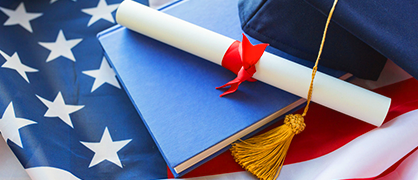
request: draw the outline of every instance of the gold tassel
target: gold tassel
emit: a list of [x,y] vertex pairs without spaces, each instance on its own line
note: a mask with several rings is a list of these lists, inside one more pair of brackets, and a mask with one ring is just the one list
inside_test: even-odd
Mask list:
[[240,142],[233,143],[230,149],[233,156],[238,163],[245,169],[253,174],[258,178],[262,180],[273,180],[278,177],[294,135],[298,134],[303,131],[305,127],[304,118],[308,110],[312,95],[314,78],[317,71],[318,64],[325,40],[327,29],[338,0],[334,0],[334,3],[330,11],[325,27],[317,58],[314,66],[312,70],[312,76],[307,98],[307,102],[303,114],[290,114],[285,116],[284,124],[265,133]]
[[299,114],[294,115],[290,114],[285,117],[284,125],[275,128],[263,134],[259,135],[238,143],[234,143],[230,149],[237,162],[248,171],[252,173],[262,180],[271,180],[276,179],[282,166],[292,139],[294,135],[298,134],[303,131],[305,127],[304,118]]

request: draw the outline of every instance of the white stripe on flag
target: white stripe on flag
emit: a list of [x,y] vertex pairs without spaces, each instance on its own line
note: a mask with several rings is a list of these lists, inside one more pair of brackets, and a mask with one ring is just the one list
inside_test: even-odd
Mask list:
[[311,160],[284,166],[280,175],[279,179],[322,179],[340,179],[363,178],[374,177],[379,175],[411,151],[418,146],[418,110],[414,110],[397,117],[384,125],[360,136],[338,149],[326,155]]
[[417,180],[418,178],[418,152],[417,150],[406,159],[392,172],[381,178],[376,179],[379,180]]
[[71,172],[61,169],[53,167],[42,166],[40,167],[35,167],[26,169],[26,171],[32,179],[37,180],[55,180],[59,179],[62,180],[80,180],[78,177],[74,176]]

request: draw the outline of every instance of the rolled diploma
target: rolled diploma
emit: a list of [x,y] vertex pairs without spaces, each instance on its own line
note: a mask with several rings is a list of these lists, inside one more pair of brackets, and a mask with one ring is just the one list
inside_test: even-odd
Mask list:
[[[116,19],[118,23],[132,30],[180,49],[220,65],[224,55],[229,47],[235,40],[217,33],[153,9],[130,0],[126,0],[120,4],[116,14]],[[391,101],[391,99],[320,72],[317,72],[314,82],[312,101],[358,119],[377,126],[382,124],[387,114]],[[277,56],[265,51],[256,66],[257,72],[252,76],[261,81],[306,99],[312,75],[312,69],[306,67]]]

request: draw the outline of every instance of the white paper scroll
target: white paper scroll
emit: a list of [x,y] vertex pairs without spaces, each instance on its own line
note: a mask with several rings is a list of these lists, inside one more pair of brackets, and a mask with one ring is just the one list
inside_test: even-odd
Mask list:
[[[125,1],[121,3],[116,15],[117,22],[122,25],[130,29],[190,53],[220,65],[224,54],[228,48],[235,40],[198,26],[132,1]],[[318,72],[315,77],[312,101],[340,112],[377,126],[381,126],[390,106],[391,99],[325,74]],[[312,70],[306,67],[269,53],[265,52],[258,62],[256,66],[257,71],[253,77],[261,81],[306,99],[310,83]]]

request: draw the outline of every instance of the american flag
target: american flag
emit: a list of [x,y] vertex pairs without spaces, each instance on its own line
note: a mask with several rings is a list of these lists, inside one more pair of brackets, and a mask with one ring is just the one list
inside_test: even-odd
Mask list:
[[[0,2],[0,131],[7,144],[32,179],[151,179],[172,177],[141,119],[117,79],[113,70],[105,59],[101,48],[96,38],[97,33],[115,24],[114,15],[120,0],[10,0]],[[384,125],[378,128],[313,103],[306,119],[308,126],[304,132],[296,136],[293,141],[279,179],[326,179],[374,179],[385,180],[400,179],[405,180],[418,179],[418,120],[418,80],[404,76],[406,80],[394,83],[388,83],[374,90],[379,93],[392,98],[392,104]],[[244,171],[232,158],[229,152],[225,152],[187,174],[182,178],[189,179],[255,179],[252,175]],[[391,79],[393,75],[389,73],[389,77],[381,79]]]
[[[36,179],[61,179],[65,177],[72,179],[141,179],[164,178],[167,173],[165,163],[142,121],[105,58],[101,47],[96,37],[98,32],[115,25],[115,12],[121,0],[6,0],[0,2],[0,90],[1,94],[0,107],[0,132],[31,178]],[[148,0],[141,2],[148,5]]]

